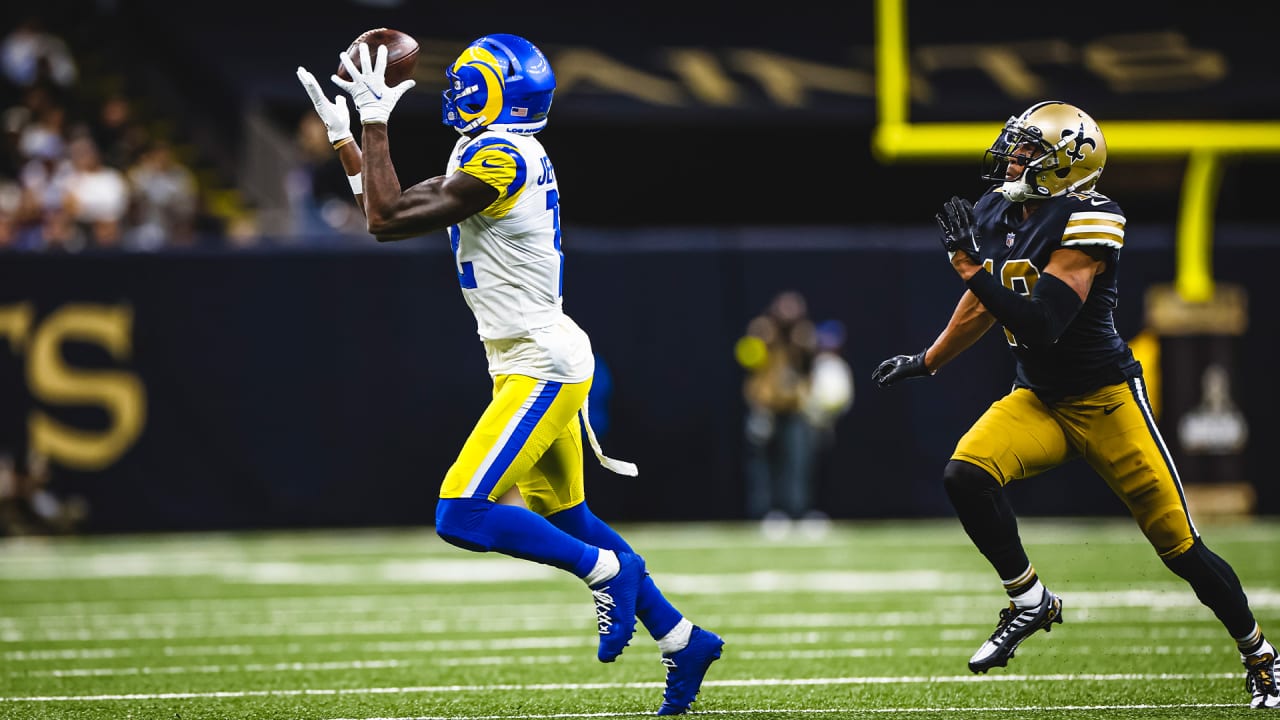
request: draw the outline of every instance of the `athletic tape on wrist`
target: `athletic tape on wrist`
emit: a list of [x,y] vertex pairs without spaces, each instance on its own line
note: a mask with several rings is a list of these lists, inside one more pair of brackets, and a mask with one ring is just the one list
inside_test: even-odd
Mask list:
[[347,176],[353,195],[361,195],[363,190],[362,181],[362,173],[358,173],[354,175]]

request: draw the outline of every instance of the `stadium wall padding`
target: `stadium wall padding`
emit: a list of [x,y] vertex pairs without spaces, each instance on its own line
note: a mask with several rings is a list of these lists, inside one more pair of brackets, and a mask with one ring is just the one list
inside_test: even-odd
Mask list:
[[[30,438],[54,457],[54,489],[89,501],[91,532],[431,524],[438,485],[491,392],[485,360],[443,236],[366,249],[0,257],[0,401],[0,440],[11,449]],[[962,289],[930,231],[859,228],[777,230],[603,230],[571,229],[566,235],[566,309],[590,334],[612,377],[604,452],[639,464],[639,478],[614,476],[587,457],[588,498],[598,515],[620,522],[743,518],[741,380],[732,349],[748,320],[784,288],[803,291],[815,320],[839,319],[849,328],[845,355],[854,369],[857,394],[819,478],[819,506],[836,518],[950,516],[938,476],[955,442],[986,405],[1009,388],[1013,366],[1001,333],[993,332],[935,377],[888,389],[875,388],[868,377],[882,358],[924,348],[943,328]],[[1263,293],[1280,258],[1274,231],[1220,232],[1214,265],[1219,279],[1257,290],[1236,358],[1234,398],[1249,420],[1251,441],[1240,458],[1265,514],[1280,511],[1267,445],[1280,429],[1273,357],[1280,323]],[[1037,515],[1123,515],[1124,508],[1083,464],[1076,462],[1014,488],[1017,509]],[[1131,233],[1123,257],[1117,327],[1128,338],[1142,330],[1144,289],[1174,278],[1171,228]]]

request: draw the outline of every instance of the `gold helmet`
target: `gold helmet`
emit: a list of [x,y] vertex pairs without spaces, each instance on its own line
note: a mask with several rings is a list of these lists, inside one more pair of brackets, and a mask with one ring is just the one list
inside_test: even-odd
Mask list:
[[[984,157],[982,178],[1003,183],[999,191],[1013,202],[1054,197],[1070,192],[1090,190],[1094,187],[1104,169],[1107,153],[1105,140],[1096,122],[1080,108],[1061,101],[1045,101],[1033,105],[1019,116],[1009,118],[999,136]],[[1006,175],[1011,161],[1016,159],[1027,164],[1020,177],[1011,178]]]

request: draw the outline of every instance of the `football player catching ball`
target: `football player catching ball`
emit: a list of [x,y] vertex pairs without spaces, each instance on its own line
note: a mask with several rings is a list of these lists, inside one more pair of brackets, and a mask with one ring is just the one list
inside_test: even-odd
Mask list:
[[[584,496],[583,427],[599,461],[613,471],[634,476],[636,467],[604,456],[589,423],[586,403],[595,368],[590,338],[562,309],[563,260],[559,192],[554,166],[536,134],[546,126],[557,81],[545,55],[524,37],[494,33],[471,42],[446,72],[448,87],[443,94],[443,122],[461,135],[449,155],[446,173],[402,189],[389,153],[388,120],[395,103],[414,84],[412,79],[389,87],[385,80],[387,50],[384,44],[373,57],[366,43],[358,46],[359,68],[345,53],[340,58],[351,79],[330,78],[350,95],[361,119],[363,149],[353,140],[345,96],[329,102],[310,73],[299,66],[297,74],[325,125],[366,217],[368,231],[380,241],[398,240],[447,229],[460,289],[475,318],[493,383],[493,396],[442,481],[435,517],[437,535],[458,547],[477,552],[495,552],[560,568],[583,580],[594,597],[599,635],[598,660],[612,663],[631,641],[638,618],[656,642],[666,671],[666,688],[657,715],[683,715],[695,700],[709,666],[722,655],[722,638],[693,624],[665,598],[647,572],[645,562],[618,533],[589,510]],[[513,487],[519,488],[525,507],[497,502]]]

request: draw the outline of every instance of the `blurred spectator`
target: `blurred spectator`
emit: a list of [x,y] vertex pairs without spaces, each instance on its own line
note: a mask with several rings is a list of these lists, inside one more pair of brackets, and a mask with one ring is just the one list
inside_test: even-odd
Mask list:
[[123,227],[129,207],[129,187],[124,174],[120,170],[105,165],[92,137],[83,135],[71,141],[68,148],[72,172],[66,183],[65,207],[68,213],[88,234],[91,248],[103,250],[123,249]]
[[365,219],[356,204],[340,160],[329,142],[323,121],[313,112],[308,111],[300,120],[297,128],[296,139],[300,163],[290,171],[285,180],[294,234],[312,242],[325,236],[366,232]]
[[43,87],[32,89],[25,94],[22,103],[14,108],[11,119],[16,135],[16,148],[20,162],[33,157],[62,156],[67,135],[67,109]]
[[21,206],[22,192],[20,185],[16,181],[0,178],[0,252],[5,252],[30,249],[23,246],[23,239],[20,233],[18,214]]
[[813,359],[810,377],[810,391],[804,408],[813,425],[825,432],[832,431],[837,420],[849,411],[852,405],[854,394],[853,374],[850,366],[842,354],[846,338],[846,331],[843,323],[837,320],[826,320],[815,327],[815,339],[816,353]]
[[847,337],[845,325],[837,320],[828,320],[816,325],[816,352],[810,376],[810,392],[804,410],[815,431],[815,485],[820,485],[822,480],[830,474],[829,459],[836,443],[836,422],[852,408],[855,387],[852,369],[842,353]]
[[745,336],[737,342],[738,361],[748,372],[743,388],[747,411],[745,434],[747,454],[745,467],[748,517],[763,520],[762,528],[769,536],[779,536],[788,532],[794,520],[823,517],[812,508],[815,452],[815,433],[805,409],[809,402],[811,375],[817,340],[814,324],[808,316],[807,301],[800,292],[784,291],[775,296],[766,311],[749,322]]
[[0,536],[62,533],[72,531],[86,515],[86,504],[79,498],[61,498],[54,492],[55,474],[46,455],[33,450],[29,419],[34,403],[26,382],[25,359],[13,349],[14,338],[0,338],[0,404],[5,410],[0,416]]
[[42,84],[24,90],[14,104],[4,109],[4,160],[0,171],[16,177],[28,155],[23,148],[24,143],[28,145],[39,144],[45,135],[52,133],[61,137],[65,129],[65,110],[54,93],[46,85]]
[[24,457],[15,457],[6,451],[0,454],[0,536],[48,535],[73,533],[88,515],[88,507],[83,498],[76,496],[63,498],[56,494],[51,487],[51,468],[47,458],[39,453],[31,452]]
[[77,82],[79,75],[77,63],[63,38],[47,30],[42,17],[35,13],[31,13],[19,21],[0,42],[0,70],[11,85],[20,88],[29,88],[44,80],[64,88],[71,87]]
[[3,134],[2,139],[3,145],[0,149],[0,177],[16,178],[22,165],[22,158],[19,148],[21,133],[30,116],[29,110],[22,106],[15,105],[4,109],[0,121],[0,130]]
[[75,221],[71,214],[63,208],[59,207],[46,212],[42,219],[42,223],[36,230],[38,241],[45,252],[55,254],[78,253],[89,247],[89,236],[87,230]]
[[100,106],[95,120],[90,123],[90,130],[106,164],[121,169],[128,169],[137,162],[151,140],[151,133],[136,119],[133,100],[121,93],[112,93],[105,98]]
[[222,231],[227,249],[243,249],[250,248],[260,245],[262,238],[262,231],[256,217],[251,212],[244,212],[228,218]]
[[19,140],[19,153],[22,164],[17,178],[22,191],[17,214],[18,231],[23,237],[20,245],[32,249],[43,249],[45,245],[42,228],[48,215],[62,211],[68,181],[73,171],[66,157],[66,145],[61,134],[61,128],[54,119],[56,112],[49,121],[30,124],[22,130]]
[[167,246],[189,247],[195,244],[195,232],[199,201],[196,179],[193,172],[177,160],[169,142],[158,139],[153,141],[126,174],[131,188],[131,225],[126,234],[126,248],[133,250],[153,251]]

